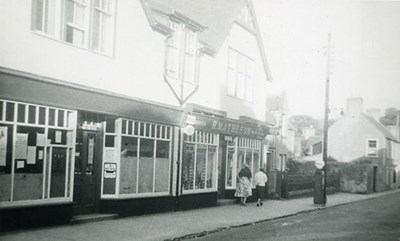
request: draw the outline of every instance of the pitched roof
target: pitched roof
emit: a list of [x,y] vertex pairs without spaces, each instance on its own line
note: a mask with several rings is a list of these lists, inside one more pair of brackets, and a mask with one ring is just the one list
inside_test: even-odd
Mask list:
[[[211,56],[215,55],[223,44],[231,29],[231,27],[239,15],[247,0],[141,0],[147,18],[152,28],[166,34],[170,33],[168,22],[169,17],[177,14],[185,18],[201,28],[198,34],[199,41],[204,47],[203,51]],[[253,14],[255,26],[255,33],[259,47],[260,53],[267,79],[270,80],[272,79],[268,65],[266,60],[264,47],[261,39],[261,35],[255,17],[253,6],[249,0],[250,12]]]
[[385,138],[398,142],[400,141],[400,140],[397,140],[395,136],[385,127],[375,119],[372,117],[364,113],[361,113],[361,115],[365,118],[376,128],[385,136]]

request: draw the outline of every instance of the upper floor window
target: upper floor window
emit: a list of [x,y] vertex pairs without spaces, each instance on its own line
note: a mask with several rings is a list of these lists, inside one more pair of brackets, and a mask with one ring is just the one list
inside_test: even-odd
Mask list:
[[183,24],[177,23],[171,20],[170,26],[173,31],[172,35],[167,39],[166,69],[166,76],[175,80],[182,81],[191,84],[196,84],[197,80],[198,57],[197,36],[196,32],[191,29],[187,26]]
[[254,76],[254,60],[243,54],[235,50],[230,48],[228,54],[228,71],[227,90],[227,94],[250,102],[253,100]]
[[367,140],[367,156],[374,157],[376,157],[378,154],[378,149],[377,140],[373,140],[369,139],[371,140]]
[[114,6],[115,0],[33,0],[32,11],[32,29],[50,36],[56,39],[61,40],[82,47],[109,54],[111,54],[112,48],[114,13]]

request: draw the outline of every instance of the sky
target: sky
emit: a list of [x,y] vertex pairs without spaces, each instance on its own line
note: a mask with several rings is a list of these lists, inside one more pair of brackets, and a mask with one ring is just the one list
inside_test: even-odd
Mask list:
[[379,108],[383,114],[385,109],[391,107],[400,108],[400,1],[304,0],[253,0],[256,14],[273,79],[272,92],[286,91],[291,115],[303,114],[310,115],[316,118],[322,118],[324,113],[325,87],[327,76],[327,56],[328,34],[331,33],[331,52],[330,95],[329,99],[332,117],[338,116],[342,107],[345,111],[347,97],[362,97],[364,110],[371,108]]

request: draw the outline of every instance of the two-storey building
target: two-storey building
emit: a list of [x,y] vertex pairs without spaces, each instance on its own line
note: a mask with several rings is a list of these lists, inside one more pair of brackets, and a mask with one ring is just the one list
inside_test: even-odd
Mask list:
[[198,1],[168,0],[118,1],[114,0],[17,0],[0,3],[0,115],[0,206],[2,229],[12,229],[38,225],[69,222],[73,215],[103,212],[130,215],[216,205],[218,198],[233,198],[237,173],[246,161],[254,172],[261,166],[266,166],[265,136],[268,132],[265,116],[265,100],[271,78],[252,2],[245,0]]

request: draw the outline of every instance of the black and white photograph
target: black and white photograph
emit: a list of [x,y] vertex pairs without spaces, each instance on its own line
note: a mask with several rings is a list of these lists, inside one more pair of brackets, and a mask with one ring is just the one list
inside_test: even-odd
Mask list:
[[162,241],[207,240],[224,241],[260,240],[283,241],[400,241],[400,1],[396,0],[0,0],[0,241]]

